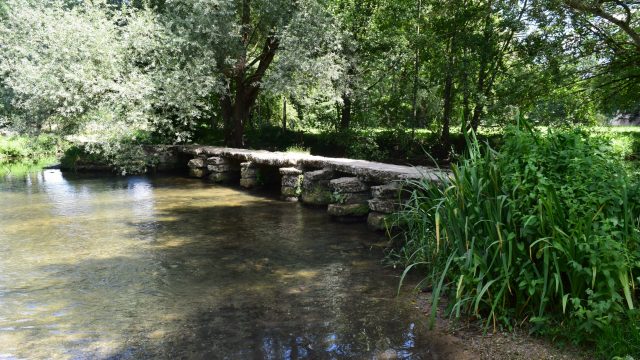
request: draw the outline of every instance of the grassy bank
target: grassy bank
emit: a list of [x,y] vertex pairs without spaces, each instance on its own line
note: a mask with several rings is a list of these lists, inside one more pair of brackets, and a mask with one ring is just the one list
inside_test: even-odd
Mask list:
[[22,175],[31,172],[40,170],[44,167],[55,164],[58,162],[60,156],[68,146],[66,142],[59,137],[51,135],[40,135],[35,137],[25,136],[0,136],[0,176],[13,175]]
[[440,185],[424,181],[412,183],[413,190],[410,201],[396,219],[402,246],[389,255],[391,260],[409,270],[414,269],[426,275],[425,282],[433,287],[434,303],[447,296],[451,315],[482,319],[487,329],[525,327],[533,332],[592,347],[604,358],[629,355],[640,357],[640,332],[637,309],[639,295],[636,285],[640,280],[640,232],[637,227],[640,214],[640,183],[629,173],[630,169],[624,158],[629,155],[613,144],[611,135],[570,129],[544,133],[535,130],[511,128],[506,131],[499,151],[483,146],[475,139],[470,142],[468,155],[452,168],[453,176]]

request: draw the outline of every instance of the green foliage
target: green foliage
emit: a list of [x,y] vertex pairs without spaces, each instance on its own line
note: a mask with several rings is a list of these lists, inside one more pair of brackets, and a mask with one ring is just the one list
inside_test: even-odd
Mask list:
[[310,154],[310,149],[303,146],[294,145],[292,146],[287,147],[286,152],[293,153]]
[[635,285],[640,279],[640,248],[638,183],[629,178],[620,159],[612,150],[608,141],[580,130],[550,131],[544,135],[532,130],[509,128],[499,152],[480,146],[476,139],[470,143],[469,157],[452,167],[451,177],[443,179],[443,185],[423,181],[410,184],[416,188],[409,203],[396,219],[397,225],[404,229],[405,245],[391,256],[410,268],[423,265],[432,272],[429,278],[435,287],[435,302],[444,294],[452,295],[451,312],[457,316],[464,314],[485,318],[487,325],[511,327],[528,320],[536,331],[548,333],[551,325],[560,324],[571,330],[563,333],[576,341],[591,341],[605,330],[622,323],[628,310],[634,309],[639,301]]
[[59,156],[68,145],[67,143],[57,136],[43,134],[37,137],[19,136],[0,136],[0,175],[23,173],[38,170],[45,166],[54,164]]

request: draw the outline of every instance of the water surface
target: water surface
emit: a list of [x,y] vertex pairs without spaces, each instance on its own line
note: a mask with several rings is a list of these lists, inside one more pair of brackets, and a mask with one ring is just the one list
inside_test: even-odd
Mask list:
[[362,244],[382,240],[380,236],[366,230],[364,225],[332,223],[325,212],[191,179],[176,177],[100,177],[63,175],[58,170],[49,170],[24,178],[0,180],[0,359],[172,358],[259,359],[370,359],[391,348],[402,358],[434,358],[422,318],[409,300],[394,296],[399,274],[382,267],[380,253]]

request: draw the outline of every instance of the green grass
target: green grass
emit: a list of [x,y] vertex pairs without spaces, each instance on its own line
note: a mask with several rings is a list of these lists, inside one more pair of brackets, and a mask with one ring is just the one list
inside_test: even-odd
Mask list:
[[40,171],[43,168],[57,163],[60,156],[68,144],[60,138],[56,136],[44,134],[36,137],[24,136],[4,136],[0,137],[0,176],[21,176],[30,172]]
[[0,165],[0,177],[12,176],[19,177],[23,176],[30,173],[37,172],[48,166],[56,165],[59,161],[58,157],[46,157],[41,159],[34,163],[26,163],[4,164]]
[[301,146],[294,145],[292,146],[287,147],[286,152],[291,153],[297,153],[306,154],[310,154],[310,150],[311,149]]

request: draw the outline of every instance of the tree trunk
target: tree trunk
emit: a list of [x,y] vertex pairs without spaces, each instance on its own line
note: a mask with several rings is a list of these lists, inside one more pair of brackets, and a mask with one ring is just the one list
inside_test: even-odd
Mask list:
[[455,35],[454,33],[449,46],[449,50],[445,83],[443,91],[443,98],[444,102],[443,109],[443,124],[440,141],[445,151],[447,151],[450,143],[450,131],[451,117],[453,109],[454,99],[453,79],[454,73],[453,69],[455,60],[454,51],[455,53]]
[[[245,126],[248,122],[251,111],[255,104],[260,91],[260,83],[267,69],[272,62],[279,45],[278,40],[274,37],[268,37],[261,53],[258,58],[248,64],[246,60],[241,58],[235,66],[234,75],[228,77],[229,87],[226,94],[221,97],[220,102],[225,128],[225,142],[227,146],[238,147],[244,147],[244,132]],[[257,63],[257,67],[253,73],[248,74],[247,68],[250,68],[253,63]]]
[[351,112],[352,102],[350,96],[346,94],[343,94],[342,98],[343,102],[343,105],[341,111],[340,125],[340,129],[344,131],[345,130],[349,129],[351,121]]
[[250,110],[253,104],[248,104],[245,96],[236,96],[235,102],[232,102],[230,96],[226,95],[221,98],[222,117],[225,125],[225,145],[232,147],[241,148],[245,146],[244,141],[244,129],[249,117]]
[[[416,44],[415,52],[414,75],[413,88],[412,111],[412,137],[414,136],[416,127],[418,122],[418,114],[417,103],[419,82],[420,60],[420,47]],[[419,39],[420,33],[420,28],[421,8],[422,0],[418,0],[416,16],[416,34]]]
[[283,96],[283,105],[282,124],[283,132],[286,132],[287,128],[287,101],[286,96]]

